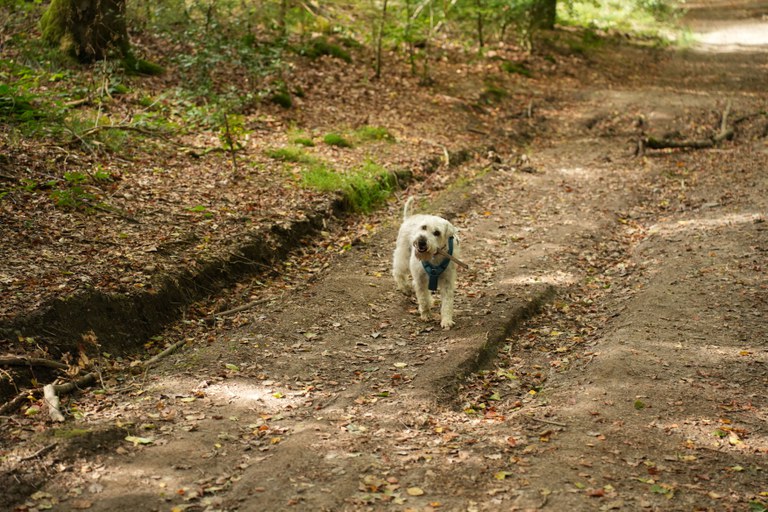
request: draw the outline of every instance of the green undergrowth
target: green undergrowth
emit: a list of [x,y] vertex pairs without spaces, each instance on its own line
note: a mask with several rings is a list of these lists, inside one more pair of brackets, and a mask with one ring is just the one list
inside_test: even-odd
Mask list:
[[352,58],[350,53],[340,45],[330,41],[324,37],[319,37],[313,39],[308,43],[299,49],[299,53],[311,59],[316,59],[326,55],[343,61],[347,63],[352,63]]
[[340,192],[351,210],[360,213],[368,213],[372,211],[389,197],[396,188],[396,180],[384,167],[370,160],[368,160],[361,165],[346,172],[340,172],[321,162],[317,162],[306,169],[302,175],[301,182],[303,186],[324,192]]

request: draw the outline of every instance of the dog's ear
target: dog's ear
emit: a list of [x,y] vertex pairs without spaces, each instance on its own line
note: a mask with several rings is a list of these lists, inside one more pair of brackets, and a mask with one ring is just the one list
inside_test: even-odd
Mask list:
[[449,237],[456,237],[458,233],[458,229],[455,227],[449,222],[447,222],[446,231],[446,236]]

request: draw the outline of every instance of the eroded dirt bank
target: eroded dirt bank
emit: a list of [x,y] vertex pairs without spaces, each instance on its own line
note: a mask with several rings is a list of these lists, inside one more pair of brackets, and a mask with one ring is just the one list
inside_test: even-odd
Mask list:
[[[768,490],[765,459],[768,454],[768,340],[764,332],[766,305],[766,128],[763,55],[658,51],[624,46],[597,51],[587,62],[588,86],[552,88],[557,97],[537,112],[552,128],[521,153],[490,154],[462,168],[466,181],[432,194],[429,181],[409,191],[428,198],[420,207],[446,214],[460,229],[469,271],[461,273],[455,329],[447,332],[418,320],[414,303],[395,292],[388,271],[400,204],[394,204],[370,227],[346,226],[347,231],[366,232],[361,243],[310,272],[291,264],[277,281],[312,275],[305,285],[265,296],[253,307],[214,324],[181,322],[164,335],[190,343],[148,372],[105,383],[108,393],[78,396],[73,409],[78,413],[61,428],[23,418],[8,418],[3,433],[13,443],[4,462],[3,483],[14,490],[8,505],[24,509],[156,510],[765,510]],[[726,110],[735,136],[712,149],[633,153],[643,135],[698,140],[717,132]]]

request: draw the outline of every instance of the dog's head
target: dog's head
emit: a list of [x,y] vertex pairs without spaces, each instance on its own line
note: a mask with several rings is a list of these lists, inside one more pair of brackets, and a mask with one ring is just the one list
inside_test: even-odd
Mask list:
[[448,251],[448,239],[456,235],[458,230],[448,221],[440,217],[428,215],[419,216],[419,221],[416,225],[411,241],[414,255],[421,260],[429,260],[436,256],[440,250]]

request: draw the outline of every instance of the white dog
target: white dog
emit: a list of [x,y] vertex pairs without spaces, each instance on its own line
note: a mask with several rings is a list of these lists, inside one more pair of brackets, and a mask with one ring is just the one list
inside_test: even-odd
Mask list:
[[414,289],[418,302],[420,316],[424,320],[429,320],[432,303],[431,291],[440,290],[441,302],[441,326],[446,330],[454,326],[453,313],[454,292],[456,285],[456,261],[451,258],[459,258],[459,242],[456,228],[448,221],[438,216],[418,214],[410,215],[409,210],[414,198],[410,197],[405,204],[403,212],[403,222],[399,230],[396,246],[393,257],[393,275],[398,289],[406,293]]

